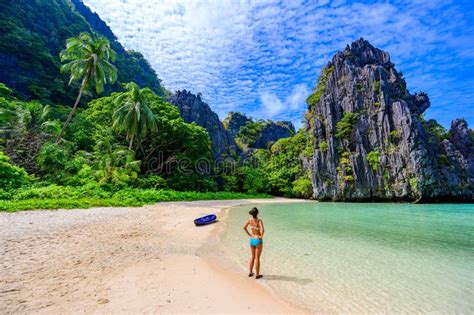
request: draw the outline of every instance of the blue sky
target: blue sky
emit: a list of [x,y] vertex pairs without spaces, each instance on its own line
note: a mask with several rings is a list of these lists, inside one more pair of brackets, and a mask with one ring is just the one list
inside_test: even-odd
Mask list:
[[404,73],[410,92],[425,91],[430,96],[432,104],[425,117],[434,118],[448,128],[453,118],[462,117],[474,128],[474,1],[426,0],[402,1],[375,1],[355,2],[351,1],[245,0],[238,1],[120,0],[82,0],[104,19],[125,47],[142,52],[157,72],[164,86],[171,91],[186,89],[195,93],[201,92],[205,100],[223,119],[229,111],[241,111],[257,118],[265,118],[290,120],[299,125],[306,109],[305,100],[314,86],[320,71],[336,51],[343,50],[346,45],[361,37],[389,53],[398,70]]

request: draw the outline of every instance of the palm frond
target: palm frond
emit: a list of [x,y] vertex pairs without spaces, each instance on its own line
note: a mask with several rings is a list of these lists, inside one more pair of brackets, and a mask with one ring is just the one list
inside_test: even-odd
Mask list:
[[[61,61],[64,63],[60,69],[62,73],[70,73],[70,77],[69,84],[77,80],[81,80],[88,83],[92,80],[97,93],[102,93],[104,84],[115,82],[117,78],[117,69],[108,60],[114,60],[116,54],[111,48],[108,40],[102,36],[95,34],[91,36],[91,34],[84,32],[75,37],[71,38],[67,40],[65,49],[60,54]],[[90,88],[91,84],[86,84],[86,90]]]

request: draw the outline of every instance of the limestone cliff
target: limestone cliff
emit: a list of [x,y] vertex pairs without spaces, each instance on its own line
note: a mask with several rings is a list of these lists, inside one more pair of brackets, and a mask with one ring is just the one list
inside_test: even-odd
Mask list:
[[234,140],[224,127],[217,114],[213,112],[207,103],[203,102],[199,93],[197,96],[185,90],[175,92],[170,101],[170,102],[178,108],[185,122],[189,123],[194,122],[198,125],[206,129],[212,142],[212,151],[215,158],[222,157],[227,155],[231,156],[240,152]]
[[237,112],[230,112],[223,122],[224,126],[228,131],[231,135],[232,137],[236,138],[239,133],[241,127],[245,126],[246,125],[252,121],[252,120],[245,115],[245,114]]
[[224,126],[236,141],[245,149],[266,149],[281,138],[286,138],[292,136],[295,132],[295,128],[291,121],[285,121],[259,120],[255,121],[244,114],[236,112],[230,112],[224,120]]
[[336,54],[323,70],[313,94],[308,97],[308,111],[306,115],[306,129],[315,136],[314,158],[306,165],[312,169],[313,197],[319,199],[348,200],[413,200],[426,201],[447,200],[472,201],[474,194],[474,149],[472,132],[464,120],[455,120],[448,134],[434,121],[424,121],[422,114],[431,105],[428,96],[424,93],[411,94],[407,89],[403,75],[395,69],[388,53],[374,47],[364,39],[360,39]]
[[275,122],[271,121],[265,124],[262,129],[259,135],[253,144],[253,148],[268,148],[279,139],[286,138],[291,136],[295,133],[295,129],[291,121],[279,121]]

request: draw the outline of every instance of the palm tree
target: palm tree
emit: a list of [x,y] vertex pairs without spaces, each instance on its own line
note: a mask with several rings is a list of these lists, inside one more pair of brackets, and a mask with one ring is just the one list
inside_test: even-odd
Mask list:
[[49,134],[58,134],[61,127],[58,120],[49,120],[49,116],[51,109],[49,105],[43,105],[35,101],[25,103],[14,103],[16,107],[8,108],[2,108],[0,105],[0,135],[4,135],[10,137],[16,134],[27,133],[39,135],[42,133]]
[[152,111],[149,106],[150,99],[154,94],[152,90],[148,88],[140,89],[136,83],[132,82],[123,85],[127,91],[118,96],[115,100],[115,104],[119,107],[113,114],[113,128],[118,131],[123,131],[127,133],[127,139],[129,142],[129,150],[132,149],[134,139],[144,137],[151,131],[155,131],[157,128],[156,119]]
[[43,105],[38,102],[30,102],[26,103],[17,101],[12,101],[8,107],[0,105],[0,142],[6,154],[10,157],[14,164],[22,166],[28,173],[33,174],[37,173],[41,170],[38,163],[38,155],[44,143],[54,136],[57,136],[60,132],[62,123],[58,120],[50,120],[50,105]]
[[82,33],[78,36],[67,40],[66,48],[60,54],[61,62],[67,62],[61,68],[61,73],[70,72],[70,77],[69,84],[77,80],[82,80],[78,96],[72,109],[58,137],[58,141],[60,140],[75,112],[79,103],[83,93],[89,89],[92,84],[95,86],[95,90],[99,95],[103,90],[104,83],[114,83],[117,78],[117,70],[114,65],[109,62],[109,60],[114,61],[117,54],[111,49],[109,41],[104,37],[95,34],[92,36],[88,33]]
[[38,132],[42,129],[44,129],[47,125],[51,123],[48,119],[51,109],[49,105],[43,105],[37,102],[30,102],[26,103],[24,109],[19,111],[19,119],[24,130],[34,132]]
[[140,167],[141,161],[135,159],[135,152],[122,146],[113,145],[108,138],[100,140],[97,144],[96,161],[98,171],[96,173],[102,183],[113,183],[118,179],[132,176],[140,171]]

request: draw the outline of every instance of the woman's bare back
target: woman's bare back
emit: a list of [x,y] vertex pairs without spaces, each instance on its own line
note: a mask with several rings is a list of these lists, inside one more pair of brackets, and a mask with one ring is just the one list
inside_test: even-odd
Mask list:
[[249,224],[251,228],[252,233],[251,234],[252,237],[260,238],[262,234],[261,235],[262,222],[260,219],[254,220],[256,219],[250,219],[249,222]]

